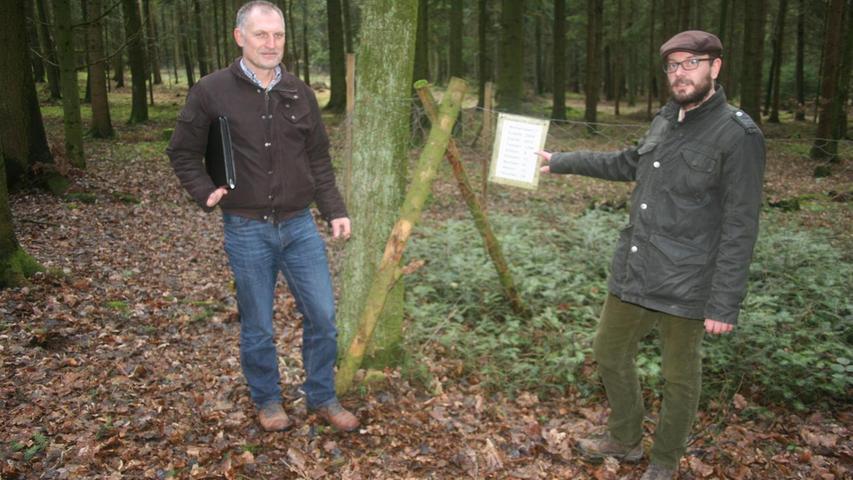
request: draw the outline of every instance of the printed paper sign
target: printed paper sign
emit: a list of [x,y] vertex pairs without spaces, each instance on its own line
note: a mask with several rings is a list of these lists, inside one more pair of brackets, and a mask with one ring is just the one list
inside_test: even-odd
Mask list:
[[540,157],[535,153],[544,148],[550,121],[546,120],[501,113],[498,118],[497,127],[489,176],[491,182],[535,190],[538,186]]

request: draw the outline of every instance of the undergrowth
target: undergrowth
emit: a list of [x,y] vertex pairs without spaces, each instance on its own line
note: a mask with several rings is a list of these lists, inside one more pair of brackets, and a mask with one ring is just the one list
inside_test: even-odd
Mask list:
[[[449,220],[441,227],[423,227],[408,249],[408,259],[425,259],[428,265],[408,279],[406,310],[410,316],[406,348],[417,365],[426,356],[438,362],[450,359],[461,363],[464,375],[476,380],[489,390],[512,394],[524,389],[546,395],[563,392],[570,384],[586,392],[599,387],[597,377],[582,366],[589,361],[597,320],[606,292],[606,279],[618,229],[626,220],[626,214],[593,210],[573,219],[555,210],[538,217],[493,215],[492,222],[522,295],[534,313],[528,320],[513,314],[504,298],[494,270],[472,221]],[[766,404],[784,404],[799,409],[848,401],[853,384],[851,307],[847,292],[851,283],[851,266],[820,230],[794,231],[773,212],[764,215],[760,237],[750,275],[750,292],[733,335],[705,339],[704,399],[728,398],[738,390]],[[654,336],[642,346],[638,364],[643,384],[652,388],[660,387],[658,346]]]

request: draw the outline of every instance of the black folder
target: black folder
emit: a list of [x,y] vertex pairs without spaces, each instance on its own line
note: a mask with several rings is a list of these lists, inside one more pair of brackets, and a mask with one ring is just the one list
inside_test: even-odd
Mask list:
[[236,186],[236,177],[230,131],[227,117],[220,116],[211,124],[205,156],[205,164],[206,170],[213,182],[218,187],[223,186],[233,190]]

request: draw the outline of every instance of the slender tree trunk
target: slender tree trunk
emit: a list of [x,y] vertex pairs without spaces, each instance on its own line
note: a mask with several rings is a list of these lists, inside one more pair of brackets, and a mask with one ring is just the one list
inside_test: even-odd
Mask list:
[[74,167],[85,169],[85,158],[83,146],[83,130],[81,117],[76,68],[76,58],[73,37],[70,0],[53,0],[53,9],[55,16],[55,23],[57,46],[57,53],[60,60],[60,74],[62,90],[62,98],[66,156]]
[[776,28],[776,38],[774,44],[772,77],[774,82],[771,86],[772,92],[771,109],[768,121],[772,123],[779,123],[780,89],[781,68],[784,40],[784,29],[787,10],[787,0],[780,0]]
[[745,3],[743,52],[742,73],[741,99],[740,106],[757,123],[761,124],[761,95],[763,52],[765,24],[765,8],[766,0],[751,0]]
[[464,77],[465,71],[463,60],[463,0],[451,0],[449,35],[449,76]]
[[837,127],[838,113],[841,106],[836,104],[840,65],[844,48],[841,42],[844,37],[842,29],[844,21],[845,0],[830,0],[823,46],[822,64],[821,93],[819,102],[820,110],[816,138],[811,149],[810,156],[814,159],[828,159],[833,161],[837,159],[837,149],[838,131]]
[[45,73],[44,64],[42,60],[43,52],[39,43],[38,30],[37,25],[38,19],[36,15],[34,1],[32,0],[26,0],[27,15],[26,28],[27,34],[29,41],[29,46],[32,51],[30,55],[30,60],[33,71],[34,77],[36,83],[45,83]]
[[[194,63],[192,59],[189,35],[186,28],[178,28],[179,44],[187,78],[188,88],[192,88],[195,82],[194,69]],[[180,18],[180,25],[187,25],[187,17],[184,8],[179,8],[177,13]]]
[[795,68],[795,76],[797,103],[797,107],[795,115],[795,120],[800,121],[805,121],[805,91],[804,68],[805,25],[805,0],[799,0],[798,8],[797,29],[796,61]]
[[[124,80],[125,76],[124,50],[119,50],[113,58],[113,79],[116,88],[121,88],[125,86]],[[123,15],[120,11],[120,26],[118,27],[109,28],[111,41],[112,45],[117,49],[119,45],[123,45],[125,42],[125,37],[122,33],[125,20]]]
[[0,45],[4,45],[0,52],[0,83],[3,87],[3,93],[0,97],[0,150],[5,156],[4,181],[0,182],[4,191],[7,184],[16,185],[25,180],[32,180],[33,166],[38,164],[53,165],[53,158],[49,148],[40,110],[34,82],[29,70],[30,64],[26,41],[24,4],[18,2],[0,2]]
[[125,22],[125,33],[128,40],[128,52],[132,85],[132,109],[128,123],[140,123],[148,120],[148,106],[146,96],[146,81],[147,77],[144,41],[144,33],[142,29],[139,7],[137,0],[122,0],[122,5]]
[[623,5],[622,0],[617,0],[617,33],[615,37],[615,52],[613,81],[614,95],[614,115],[620,115],[620,103],[622,95],[623,79],[622,79],[624,43],[621,39],[623,34],[622,20],[623,16]]
[[844,43],[844,59],[840,68],[838,93],[836,102],[838,113],[837,129],[836,138],[842,139],[847,138],[848,122],[847,114],[850,90],[850,84],[851,70],[853,70],[853,0],[847,0],[847,4],[845,12],[847,24]]
[[310,73],[310,61],[309,52],[308,29],[308,15],[307,0],[302,0],[302,9],[303,19],[302,26],[303,28],[302,37],[304,65],[303,69],[304,69],[303,75],[304,81],[307,85],[311,86]]
[[656,68],[655,57],[655,46],[656,10],[657,0],[651,0],[650,16],[649,39],[648,64],[649,68],[647,99],[647,118],[652,119],[653,99],[656,96],[654,87],[660,69]]
[[554,43],[553,52],[554,58],[553,81],[553,102],[551,118],[557,120],[566,120],[565,92],[566,88],[566,57],[565,53],[566,39],[566,17],[565,0],[554,0]]
[[153,74],[153,84],[158,85],[162,84],[161,67],[161,62],[157,27],[155,19],[152,13],[150,4],[152,0],[143,0],[147,29],[147,37],[148,53],[150,57],[150,67]]
[[217,69],[223,68],[223,54],[221,44],[228,39],[218,30],[221,23],[219,18],[225,14],[224,7],[220,10],[221,1],[217,0],[213,0],[212,4],[214,17],[213,24],[213,29],[214,33],[213,38],[213,42],[215,46],[216,58],[216,63]]
[[103,36],[102,20],[100,18],[102,10],[102,0],[90,0],[89,9],[91,13],[91,19],[88,28],[88,50],[96,61],[90,66],[92,93],[91,103],[92,115],[92,124],[91,131],[93,136],[97,138],[109,138],[113,136],[113,129],[111,121],[108,99],[105,70],[104,51],[102,40]]
[[597,128],[593,124],[597,122],[597,108],[601,83],[600,41],[601,37],[600,32],[602,21],[600,17],[603,11],[603,0],[587,0],[587,42],[586,47],[587,55],[585,89],[585,121],[589,123],[588,128],[589,132],[595,132]]
[[[409,107],[398,100],[411,94],[418,7],[417,0],[400,0],[390,3],[379,0],[367,0],[362,5],[363,30],[358,55],[358,85],[353,123],[352,187],[349,193],[349,212],[353,221],[354,233],[348,244],[342,272],[342,285],[338,316],[340,352],[349,346],[358,327],[358,321],[365,304],[370,283],[376,272],[388,234],[400,209],[404,192],[409,141]],[[401,351],[403,287],[401,283],[390,292],[373,344],[368,354],[374,366],[394,365]]]
[[545,89],[544,84],[544,63],[543,38],[543,24],[542,26],[543,18],[542,14],[537,14],[535,18],[535,30],[534,34],[535,40],[535,56],[535,75],[536,95],[542,95]]
[[[421,154],[409,188],[399,212],[399,217],[387,238],[383,255],[366,295],[363,308],[358,316],[358,326],[341,361],[336,381],[336,390],[340,396],[350,389],[355,374],[362,364],[364,356],[389,295],[402,274],[399,264],[406,245],[414,227],[418,223],[425,203],[430,194],[433,182],[451,136],[454,121],[458,116],[466,88],[465,81],[454,77],[450,82],[439,111],[439,121],[433,123],[427,143]],[[399,0],[395,4],[403,2]]]
[[350,0],[342,0],[344,36],[346,53],[354,53],[353,40],[353,29],[351,15],[351,9]]
[[485,87],[486,83],[492,80],[492,65],[489,45],[488,40],[488,32],[490,25],[489,9],[487,0],[478,0],[478,67],[478,107],[483,108],[485,105]]
[[523,21],[525,13],[525,5],[523,0],[502,0],[501,21],[501,40],[500,73],[497,78],[497,99],[501,110],[509,112],[520,112],[522,104],[524,83],[524,38]]
[[429,47],[428,0],[418,0],[417,28],[414,65],[413,67],[414,73],[413,80],[429,80],[430,76],[429,59]]
[[199,78],[203,77],[210,73],[206,44],[203,37],[203,22],[199,0],[192,0],[193,6],[193,29],[195,33],[197,57],[199,68]]
[[[325,108],[335,112],[344,112],[346,105],[346,79],[344,45],[341,0],[327,0],[327,29],[329,40],[329,51],[331,94],[329,102]],[[360,65],[358,71],[363,71]]]
[[35,0],[38,13],[39,21],[38,29],[42,51],[46,53],[47,63],[46,68],[50,97],[51,100],[59,100],[61,96],[60,76],[57,57],[49,26],[52,24],[45,0]]

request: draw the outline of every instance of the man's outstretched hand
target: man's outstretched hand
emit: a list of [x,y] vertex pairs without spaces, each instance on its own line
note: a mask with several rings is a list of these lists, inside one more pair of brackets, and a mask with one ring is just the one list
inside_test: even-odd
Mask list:
[[543,160],[540,167],[540,173],[550,173],[550,169],[549,165],[552,154],[544,150],[540,150],[535,153]]
[[351,223],[349,218],[345,217],[342,217],[331,220],[332,236],[334,238],[338,238],[349,239],[351,235]]

